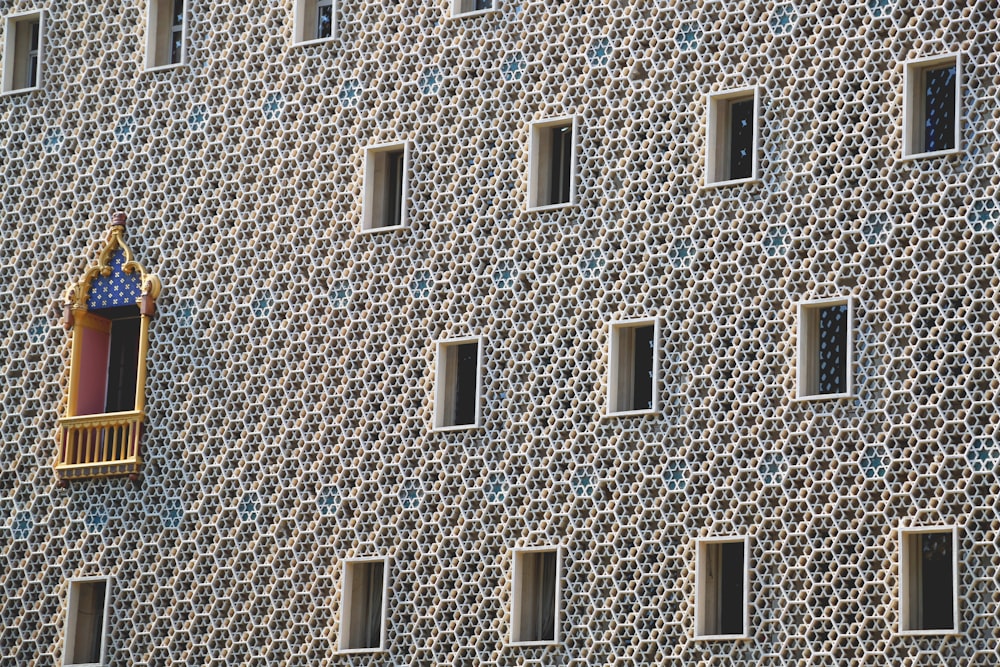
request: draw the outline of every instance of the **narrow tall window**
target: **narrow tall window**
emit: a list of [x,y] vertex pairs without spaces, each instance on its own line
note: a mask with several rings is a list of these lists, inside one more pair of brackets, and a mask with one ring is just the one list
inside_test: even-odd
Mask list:
[[386,607],[387,573],[387,561],[383,559],[349,561],[345,563],[343,587],[340,650],[344,652],[354,652],[377,651],[383,649],[385,637],[384,626]]
[[306,43],[334,38],[336,34],[337,0],[296,0],[294,38],[295,43]]
[[559,549],[544,549],[520,550],[514,551],[511,642],[517,644],[555,643],[559,641],[559,604],[560,554]]
[[609,356],[609,384],[608,388],[609,414],[626,414],[636,412],[649,412],[657,410],[657,324],[655,319],[612,323]]
[[821,397],[832,398],[849,396],[852,391],[851,367],[853,362],[852,343],[853,317],[852,301],[848,299],[836,299],[799,304],[799,365],[798,398]]
[[956,633],[958,627],[957,564],[957,532],[952,526],[901,530],[901,588],[901,631],[915,633]]
[[406,144],[391,145],[367,148],[366,153],[364,179],[365,183],[364,192],[362,230],[367,231],[398,228],[405,225],[406,211],[408,152]]
[[696,636],[704,638],[726,638],[746,636],[748,632],[747,623],[747,541],[742,538],[723,538],[708,540],[700,540],[698,544],[698,559],[696,571]]
[[43,16],[41,12],[8,16],[6,22],[6,41],[4,49],[3,80],[3,92],[11,92],[34,89],[41,85],[41,72],[43,56],[44,27]]
[[533,123],[531,131],[531,142],[529,160],[529,208],[541,208],[567,205],[574,203],[575,157],[575,121],[571,118]]
[[961,60],[958,54],[907,62],[905,73],[904,94],[904,156],[919,156],[952,151],[958,148],[960,139],[961,89]]
[[479,420],[480,368],[480,340],[475,338],[440,342],[438,350],[437,383],[435,409],[435,427],[439,429],[472,427],[478,425]]
[[68,665],[99,665],[104,663],[108,606],[109,578],[88,578],[70,581],[67,612],[64,654],[63,664]]
[[758,100],[756,88],[709,95],[707,172],[706,183],[717,184],[752,180],[757,178],[758,133]]
[[185,46],[185,0],[150,0],[148,5],[147,50],[146,65],[147,69],[177,65],[184,62]]

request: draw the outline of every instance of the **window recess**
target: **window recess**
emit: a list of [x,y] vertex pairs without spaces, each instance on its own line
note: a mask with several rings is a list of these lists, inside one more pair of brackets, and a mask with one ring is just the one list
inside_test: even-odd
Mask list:
[[125,215],[116,214],[107,240],[96,265],[87,270],[81,280],[70,288],[67,294],[65,325],[72,333],[72,348],[67,416],[60,420],[60,435],[55,466],[57,477],[64,483],[72,479],[121,475],[139,475],[142,460],[140,442],[145,406],[146,355],[148,350],[149,326],[161,288],[159,280],[136,261],[124,240]]

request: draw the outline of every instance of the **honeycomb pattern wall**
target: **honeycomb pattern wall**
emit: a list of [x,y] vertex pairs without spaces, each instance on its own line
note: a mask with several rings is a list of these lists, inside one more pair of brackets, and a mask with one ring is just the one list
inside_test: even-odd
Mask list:
[[[44,66],[39,90],[0,97],[0,311],[3,447],[0,451],[0,653],[18,665],[62,665],[68,582],[71,577],[111,575],[108,665],[737,665],[995,665],[1000,576],[997,305],[1000,129],[996,11],[992,3],[856,0],[837,3],[601,0],[593,3],[495,0],[496,11],[452,19],[450,0],[340,0],[335,40],[293,46],[293,0],[188,2],[186,65],[145,72],[145,2],[1,0],[3,14],[45,9]],[[58,418],[65,414],[71,343],[60,322],[64,290],[95,260],[111,210],[129,212],[128,242],[165,286],[151,327],[143,478],[81,481],[59,489],[52,469]],[[959,635],[900,636],[899,527],[959,526]],[[945,53],[963,54],[962,150],[949,156],[901,160],[904,62]],[[854,297],[854,393],[848,399],[796,401],[797,303],[834,297]],[[728,535],[749,537],[749,640],[709,642],[694,638],[696,539]],[[707,94],[754,85],[760,96],[759,182],[705,188]],[[548,647],[510,646],[512,548],[561,546],[561,644]],[[657,414],[606,418],[609,321],[659,317]],[[386,653],[337,655],[345,558],[390,557]],[[432,431],[436,341],[483,336],[482,426],[454,432]],[[564,115],[578,120],[576,205],[526,213],[530,122]],[[404,229],[361,235],[364,146],[409,141],[408,222]]]

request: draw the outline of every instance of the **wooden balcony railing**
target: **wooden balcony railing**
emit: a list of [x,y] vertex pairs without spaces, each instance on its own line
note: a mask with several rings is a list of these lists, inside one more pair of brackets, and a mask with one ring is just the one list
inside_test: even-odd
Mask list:
[[142,410],[70,417],[60,419],[60,436],[55,468],[57,476],[62,480],[138,474],[141,464],[140,439],[144,414]]

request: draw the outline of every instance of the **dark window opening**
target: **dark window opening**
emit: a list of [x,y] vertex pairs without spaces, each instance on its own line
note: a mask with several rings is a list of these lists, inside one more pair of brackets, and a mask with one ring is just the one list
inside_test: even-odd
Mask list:
[[848,304],[819,308],[818,374],[817,394],[842,394],[848,391]]
[[404,157],[404,151],[394,151],[385,154],[386,166],[386,180],[384,188],[385,205],[383,209],[383,217],[380,226],[385,227],[391,227],[401,225],[403,191]]
[[923,151],[930,152],[935,151],[950,150],[955,148],[957,78],[957,68],[954,63],[939,67],[931,68],[924,71],[924,114]]
[[66,665],[100,663],[104,631],[104,611],[107,585],[105,581],[95,581],[93,582],[73,582],[71,595],[75,598],[71,601],[70,612],[73,616],[71,627],[72,643],[67,649]]
[[754,98],[730,102],[729,108],[729,148],[728,158],[729,172],[724,176],[724,180],[733,180],[751,178],[753,174],[754,115],[755,107]]
[[[116,317],[110,317],[111,323],[105,412],[109,413],[135,410],[136,399],[139,343],[141,321],[136,307],[127,307],[119,310],[126,310],[128,314]],[[109,311],[97,311],[105,314]]]
[[744,634],[745,602],[745,543],[741,542],[709,543],[705,544],[704,560],[705,580],[703,592],[704,598],[703,623],[702,634],[710,636]]
[[542,552],[523,552],[519,554],[520,564],[519,573],[519,615],[516,634],[513,639],[517,642],[530,642],[555,641],[556,607],[557,551],[544,551]]
[[634,410],[653,409],[653,388],[654,326],[650,325],[633,328],[633,367],[632,398],[631,405],[628,409]]
[[184,0],[173,0],[173,7],[171,28],[170,64],[177,64],[182,61],[183,43]]
[[372,179],[371,184],[366,189],[371,199],[366,205],[366,214],[365,226],[369,229],[375,229],[396,227],[403,224],[405,165],[405,150],[401,148],[376,149],[369,155],[368,166],[372,173],[365,176]]
[[548,128],[550,143],[549,170],[548,179],[548,198],[542,205],[551,205],[569,203],[571,198],[572,138],[572,125]]
[[26,78],[26,87],[31,88],[37,86],[38,82],[39,49],[40,37],[40,22],[32,22],[30,25],[30,47],[28,56]]
[[333,5],[331,0],[320,0],[317,7],[316,39],[323,39],[332,37],[333,31]]
[[911,544],[914,572],[911,576],[911,583],[915,588],[911,593],[911,630],[948,630],[954,628],[953,549],[953,534],[949,533],[918,533],[911,536]]
[[454,346],[455,365],[454,400],[454,415],[451,425],[471,425],[476,423],[477,396],[478,392],[478,343],[468,343]]
[[349,599],[345,600],[346,611],[348,615],[342,647],[346,649],[376,649],[381,646],[385,564],[381,562],[348,563],[347,592]]

